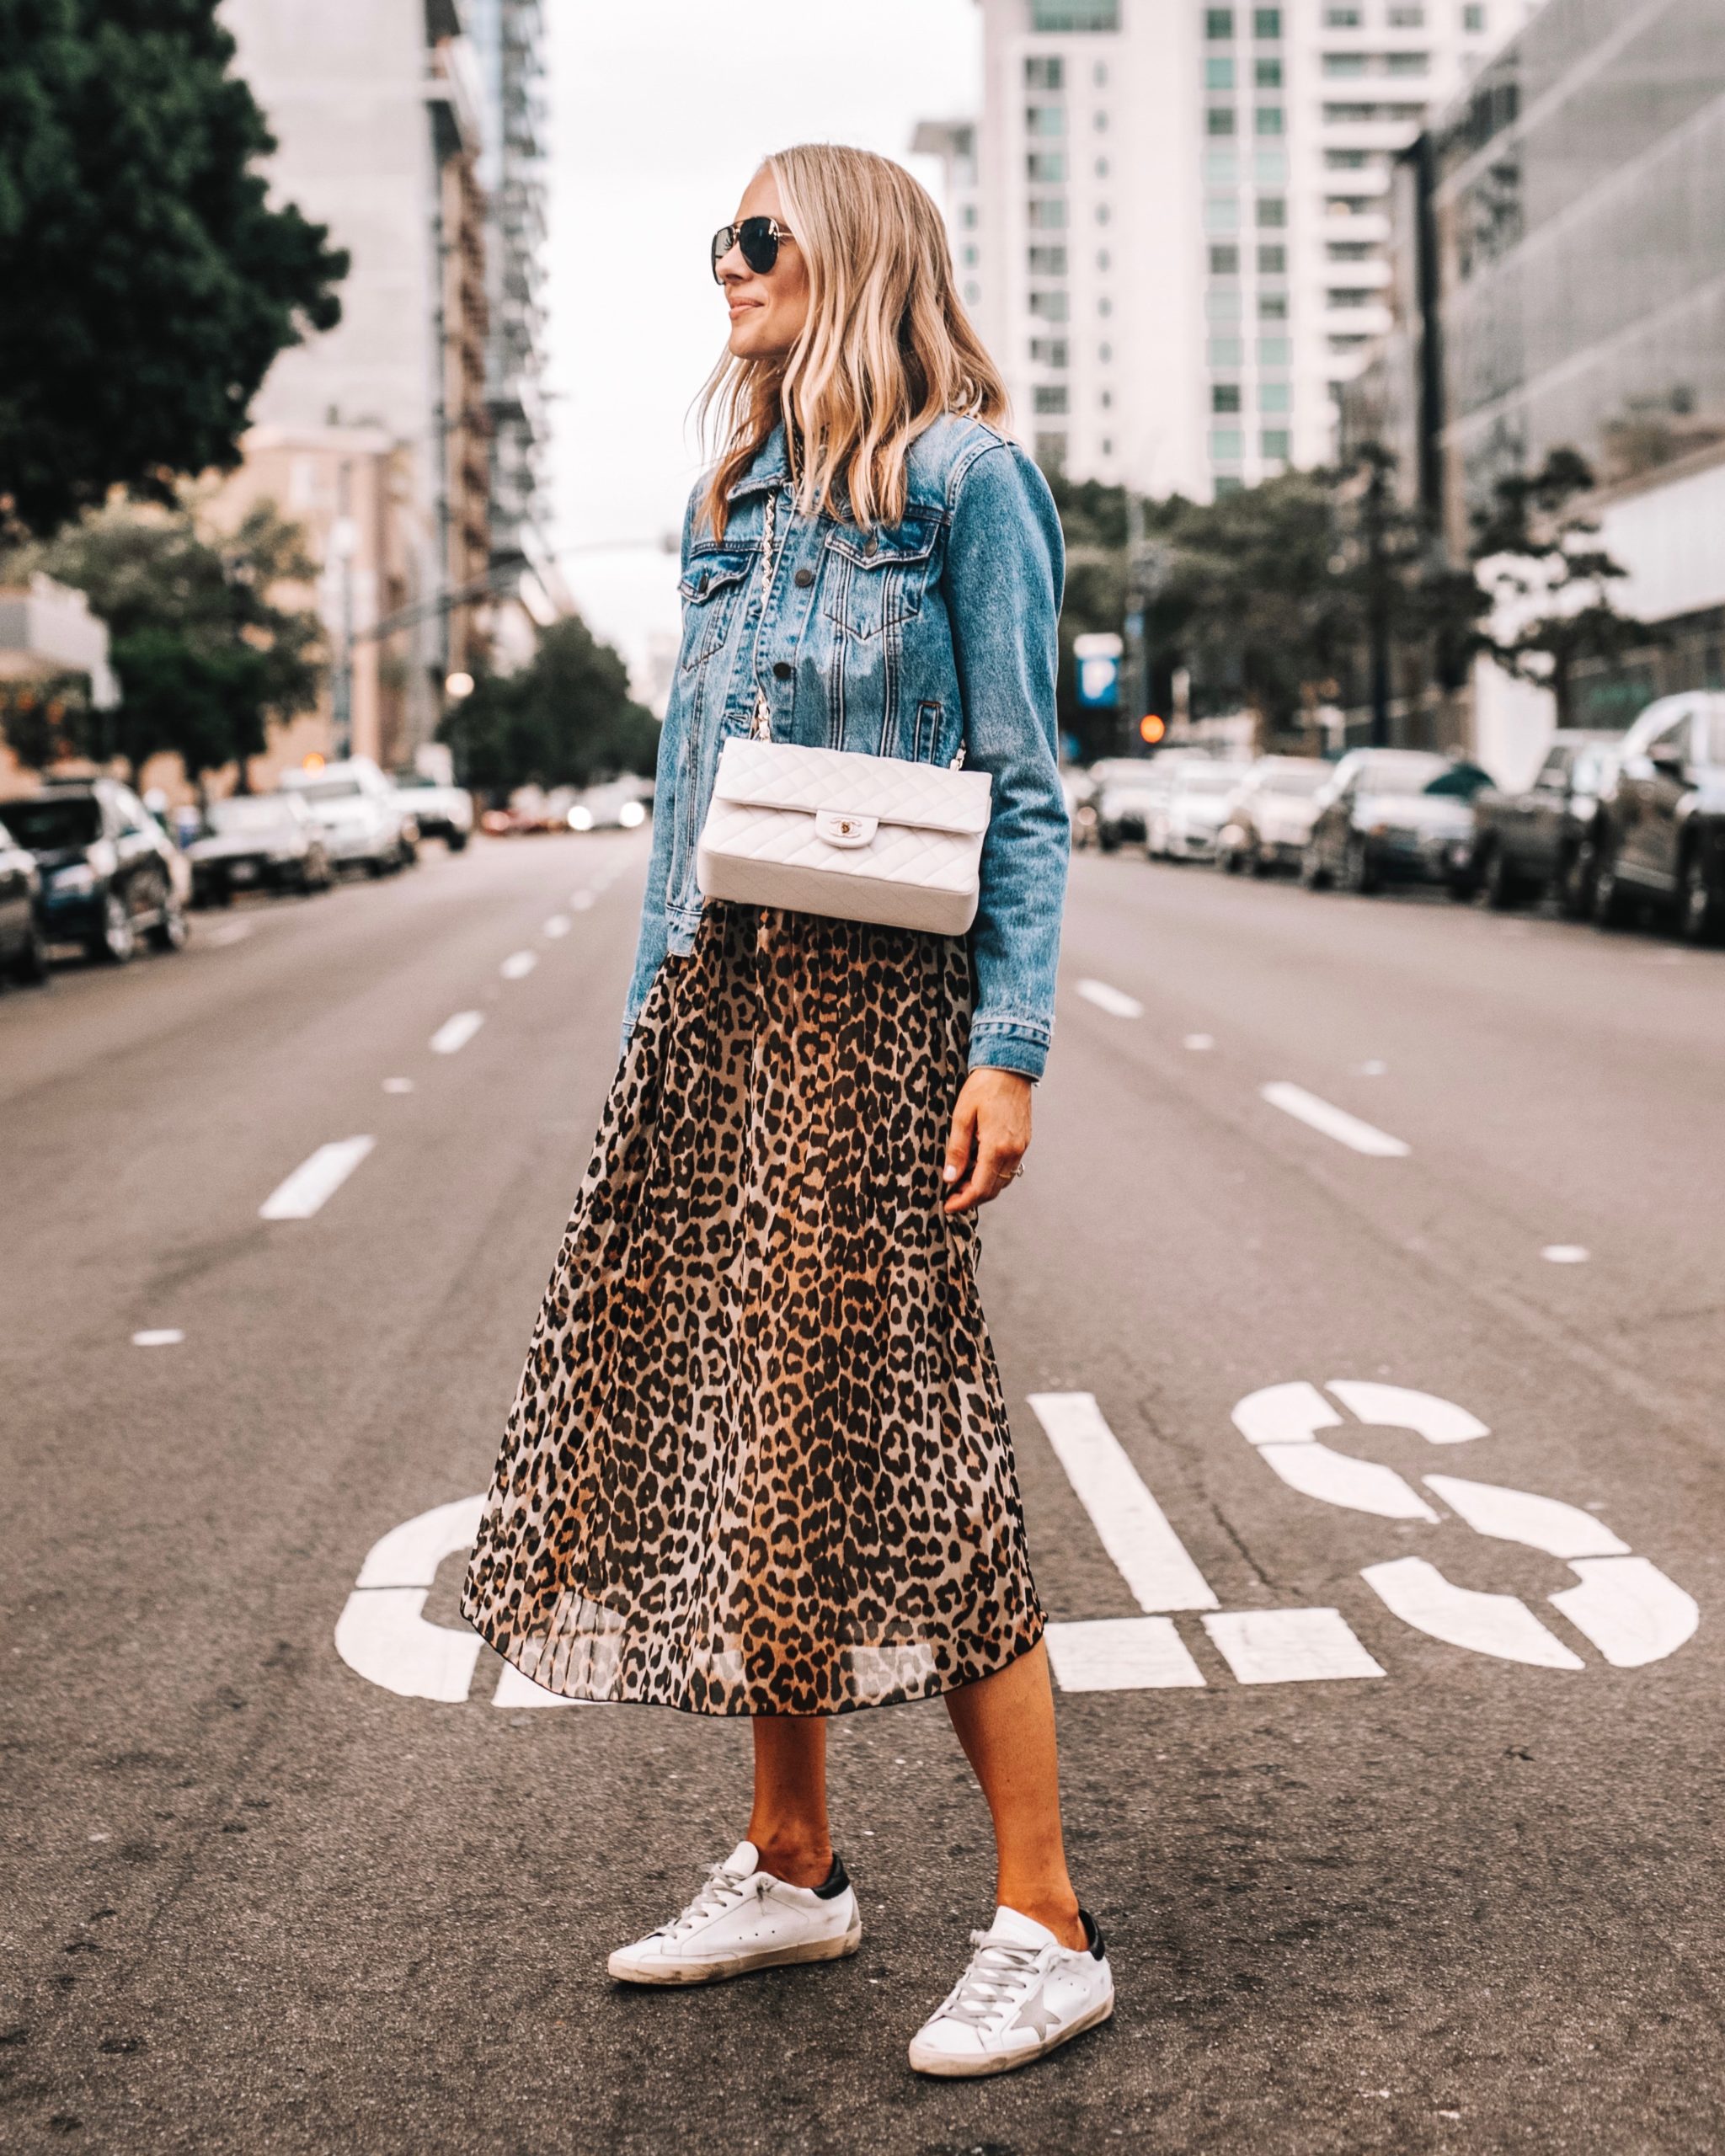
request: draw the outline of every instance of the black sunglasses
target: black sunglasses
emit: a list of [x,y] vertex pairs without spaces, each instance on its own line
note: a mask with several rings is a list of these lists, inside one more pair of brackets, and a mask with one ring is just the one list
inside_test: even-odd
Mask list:
[[740,248],[747,266],[760,276],[770,274],[777,265],[781,243],[793,237],[772,216],[754,216],[720,228],[712,237],[711,262],[715,282],[720,281],[719,264],[734,247]]

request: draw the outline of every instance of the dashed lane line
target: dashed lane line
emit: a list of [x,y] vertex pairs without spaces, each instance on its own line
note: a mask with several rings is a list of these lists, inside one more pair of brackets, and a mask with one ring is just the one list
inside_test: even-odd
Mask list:
[[1376,1158],[1402,1158],[1408,1156],[1412,1148],[1401,1140],[1297,1086],[1285,1081],[1274,1081],[1260,1087],[1260,1095],[1267,1102],[1325,1135],[1360,1154]]
[[565,937],[569,933],[572,925],[567,914],[558,913],[551,916],[544,922],[542,932],[547,939],[557,940]]
[[1136,1019],[1143,1015],[1144,1006],[1138,1001],[1108,983],[1085,977],[1076,983],[1076,994],[1112,1016],[1126,1019]]
[[429,1045],[432,1052],[447,1056],[457,1053],[472,1039],[483,1023],[483,1013],[475,1011],[466,1011],[454,1015],[444,1023],[430,1038]]
[[316,1214],[371,1151],[377,1140],[366,1134],[323,1145],[280,1184],[259,1209],[259,1217],[268,1220],[305,1219]]
[[131,1337],[132,1344],[140,1348],[149,1348],[173,1346],[183,1343],[185,1337],[182,1329],[163,1327],[144,1329],[134,1332]]
[[536,969],[539,962],[537,954],[531,950],[521,950],[512,954],[503,962],[499,970],[504,979],[513,981],[526,978]]

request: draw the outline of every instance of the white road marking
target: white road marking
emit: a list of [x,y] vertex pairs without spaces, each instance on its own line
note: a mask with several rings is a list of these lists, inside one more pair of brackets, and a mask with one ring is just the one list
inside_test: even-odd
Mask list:
[[131,1337],[132,1344],[140,1348],[149,1348],[183,1344],[185,1337],[184,1331],[175,1328],[153,1328],[135,1331]]
[[1361,1575],[1391,1612],[1409,1625],[1443,1642],[1499,1659],[1554,1669],[1582,1670],[1586,1664],[1542,1625],[1517,1597],[1460,1588],[1424,1559],[1409,1556],[1365,1567]]
[[386,1094],[400,1096],[411,1093],[415,1088],[412,1079],[399,1076],[386,1078],[382,1082],[382,1090]]
[[1600,1519],[1575,1506],[1542,1495],[1438,1475],[1424,1476],[1423,1483],[1479,1534],[1492,1538],[1512,1541],[1566,1561],[1586,1557],[1627,1556],[1629,1548]]
[[590,889],[578,890],[571,894],[569,903],[572,910],[578,911],[590,910],[596,902],[596,893]]
[[1578,1559],[1571,1564],[1583,1584],[1554,1593],[1548,1598],[1614,1667],[1637,1668],[1669,1655],[1692,1636],[1699,1624],[1699,1610],[1695,1600],[1644,1558],[1626,1556]]
[[259,1209],[259,1217],[270,1220],[309,1219],[317,1214],[375,1147],[376,1139],[367,1134],[323,1145],[280,1184]]
[[386,1533],[370,1550],[335,1628],[335,1646],[342,1658],[357,1674],[399,1695],[455,1703],[467,1700],[483,1645],[476,1633],[427,1624],[422,1612],[441,1559],[472,1544],[483,1512],[483,1498],[477,1496],[438,1507]]
[[1356,1075],[1370,1077],[1386,1075],[1388,1066],[1385,1062],[1376,1059],[1370,1059],[1356,1066]]
[[542,931],[547,939],[557,940],[567,936],[569,932],[572,924],[567,914],[559,913],[551,916],[544,922]]
[[1283,1481],[1300,1493],[1342,1508],[1393,1519],[1419,1520],[1435,1524],[1439,1516],[1398,1473],[1385,1465],[1337,1451],[1314,1439],[1305,1442],[1259,1445],[1259,1454]]
[[1583,1246],[1557,1244],[1543,1247],[1540,1254],[1544,1260],[1557,1264],[1579,1264],[1589,1261],[1591,1252]]
[[493,1695],[493,1705],[505,1709],[542,1709],[591,1705],[595,1703],[570,1699],[539,1686],[513,1664],[505,1662]]
[[425,1512],[388,1531],[369,1550],[355,1583],[359,1589],[403,1587],[431,1587],[442,1559],[473,1543],[484,1509],[483,1496],[457,1499]]
[[1215,1609],[1218,1600],[1102,1415],[1093,1395],[1070,1392],[1031,1395],[1028,1401],[1110,1558],[1114,1561],[1141,1609],[1148,1613]]
[[1206,1052],[1213,1049],[1215,1044],[1214,1037],[1207,1033],[1197,1033],[1184,1036],[1183,1044],[1185,1049],[1193,1052]]
[[1266,1102],[1324,1134],[1363,1155],[1382,1158],[1406,1158],[1412,1149],[1402,1141],[1301,1088],[1287,1081],[1274,1081],[1260,1087],[1260,1095]]
[[456,1054],[472,1039],[483,1023],[483,1013],[474,1011],[467,1011],[456,1014],[446,1022],[431,1038],[429,1045],[433,1052],[446,1055]]
[[1335,1609],[1313,1607],[1216,1614],[1203,1617],[1203,1625],[1238,1681],[1247,1684],[1383,1677],[1386,1673]]
[[1079,979],[1076,985],[1077,994],[1110,1015],[1124,1019],[1135,1019],[1142,1017],[1144,1006],[1134,998],[1105,982],[1088,978]]
[[1236,1427],[1253,1445],[1303,1441],[1311,1438],[1317,1429],[1342,1427],[1342,1419],[1313,1385],[1301,1380],[1261,1388],[1236,1404],[1231,1415]]
[[1327,1388],[1362,1422],[1408,1429],[1437,1445],[1471,1441],[1491,1434],[1487,1426],[1455,1403],[1429,1393],[1376,1381],[1328,1380]]
[[504,979],[512,981],[524,979],[536,969],[539,962],[537,954],[531,950],[522,950],[512,954],[503,962],[499,970]]
[[1044,1633],[1050,1662],[1060,1689],[1068,1692],[1204,1687],[1205,1679],[1169,1616],[1147,1615],[1134,1618],[1049,1624]]

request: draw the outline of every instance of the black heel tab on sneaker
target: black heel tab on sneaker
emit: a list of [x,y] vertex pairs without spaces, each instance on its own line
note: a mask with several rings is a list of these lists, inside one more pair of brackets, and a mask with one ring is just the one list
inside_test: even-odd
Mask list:
[[1105,1944],[1098,1926],[1088,1913],[1081,1909],[1079,1913],[1085,1929],[1087,1948],[1092,1957],[1101,1961],[1106,1956]]
[[836,1899],[852,1885],[840,1856],[835,1852],[830,1870],[824,1881],[812,1890],[818,1897],[825,1900]]

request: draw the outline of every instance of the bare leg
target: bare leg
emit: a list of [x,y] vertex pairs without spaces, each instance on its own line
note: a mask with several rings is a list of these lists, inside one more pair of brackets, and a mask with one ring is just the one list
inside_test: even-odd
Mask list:
[[947,1694],[947,1706],[959,1738],[990,1806],[997,1844],[997,1902],[1046,1926],[1070,1949],[1085,1945],[1084,1932],[1064,1854],[1053,1700],[1045,1649],[1039,1645],[996,1674]]
[[747,1836],[759,1851],[762,1869],[790,1884],[807,1888],[820,1885],[830,1874],[833,1859],[826,1806],[826,1722],[820,1718],[757,1717],[753,1720],[755,1766],[754,1796]]

